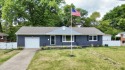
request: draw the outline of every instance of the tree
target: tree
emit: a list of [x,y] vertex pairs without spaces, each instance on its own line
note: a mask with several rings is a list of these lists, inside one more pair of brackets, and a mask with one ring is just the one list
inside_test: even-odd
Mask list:
[[114,9],[107,13],[106,14],[105,16],[104,14],[103,21],[108,20],[110,20],[110,26],[111,26],[117,29],[124,30],[125,32],[125,27],[124,29],[125,25],[125,4],[123,4],[123,5],[115,7]]
[[2,22],[1,16],[2,18],[2,8],[4,1],[5,0],[1,0],[0,3],[0,32],[3,32],[2,25],[1,21]]
[[[60,8],[59,7],[60,3],[61,4],[65,2],[62,0],[50,0],[52,1],[44,0],[5,0],[5,1],[2,12],[2,18],[11,25],[14,23],[20,25],[25,25],[40,26],[55,26],[56,24],[60,22],[59,15]],[[57,19],[58,17],[58,21]]]
[[73,5],[65,5],[63,9],[64,11],[63,18],[63,22],[65,26],[70,26],[71,24],[71,7],[74,9],[78,10],[80,12],[81,16],[82,17],[72,16],[72,22],[73,26],[77,25],[78,24],[82,24],[86,21],[83,20],[85,20],[85,16],[89,13],[85,10],[80,8],[74,8],[76,7],[72,4]]
[[95,20],[100,17],[100,13],[98,12],[93,12],[91,16],[89,17],[94,20]]
[[91,27],[92,25],[91,24],[91,20],[88,16],[87,18],[84,18],[83,28],[84,27]]
[[11,41],[15,41],[16,39],[16,37],[15,32],[22,26],[59,26],[61,22],[60,12],[62,11],[60,7],[61,4],[65,3],[64,0],[50,0],[52,1],[44,0],[6,0],[3,2],[2,9],[2,19],[6,22],[1,23],[3,24],[3,29],[4,29],[3,31],[9,35],[8,38]]
[[3,32],[2,27],[1,20],[1,16],[2,14],[0,9],[0,32]]
[[93,12],[91,16],[90,15],[91,23],[93,26],[96,26],[100,23],[97,21],[97,17],[98,19],[100,17],[100,13],[98,12]]
[[104,21],[100,21],[100,24],[96,27],[106,34],[110,34],[114,36],[113,37],[117,34],[122,31],[122,30],[114,28],[115,27],[110,26],[110,22],[112,22],[110,20],[106,20]]

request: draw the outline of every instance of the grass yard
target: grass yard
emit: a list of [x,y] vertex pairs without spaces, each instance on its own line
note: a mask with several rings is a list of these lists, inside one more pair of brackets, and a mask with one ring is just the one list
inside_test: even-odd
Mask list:
[[[123,66],[125,68],[125,47],[115,48],[117,47],[113,47],[109,48],[102,48],[94,49],[95,51],[103,55],[104,56],[108,57],[114,60],[116,61],[114,62],[116,62],[120,65],[118,66]],[[124,69],[124,70],[125,70],[125,69]]]
[[19,50],[4,50],[0,49],[0,65],[15,55],[21,51]]
[[111,47],[112,48],[106,47],[108,48],[104,47],[99,47],[97,48],[91,48],[75,49],[73,51],[73,55],[74,53],[75,57],[69,57],[70,51],[69,49],[58,50],[54,49],[56,50],[44,50],[38,51],[32,60],[32,61],[29,66],[27,70],[125,70],[125,48],[123,47],[116,47],[118,48],[114,47],[115,48]]

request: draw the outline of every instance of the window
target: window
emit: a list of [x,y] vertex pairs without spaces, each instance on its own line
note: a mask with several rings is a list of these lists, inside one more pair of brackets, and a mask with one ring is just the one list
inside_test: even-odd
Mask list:
[[0,39],[3,39],[3,36],[0,36]]
[[95,38],[92,40],[97,40],[97,36],[92,36]]
[[123,35],[123,38],[125,38],[125,35]]
[[97,41],[97,36],[89,36],[89,41]]
[[[62,42],[71,42],[71,36],[69,35],[65,35],[67,36],[62,36]],[[74,36],[72,36],[72,42],[74,42]]]
[[122,41],[122,43],[125,43],[125,41]]
[[92,36],[89,36],[89,40],[92,40]]

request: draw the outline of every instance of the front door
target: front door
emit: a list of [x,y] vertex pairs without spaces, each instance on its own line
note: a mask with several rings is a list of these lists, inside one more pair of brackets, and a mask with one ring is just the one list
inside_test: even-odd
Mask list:
[[55,45],[56,40],[55,36],[50,36],[50,43],[51,45]]

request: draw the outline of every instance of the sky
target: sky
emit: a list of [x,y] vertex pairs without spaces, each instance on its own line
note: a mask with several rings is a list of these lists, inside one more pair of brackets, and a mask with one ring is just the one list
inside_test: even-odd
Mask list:
[[69,4],[73,3],[76,7],[77,8],[82,8],[88,11],[88,15],[89,17],[92,13],[93,12],[98,11],[96,12],[100,12],[101,15],[100,20],[106,13],[107,12],[108,12],[113,9],[113,8],[119,6],[117,5],[125,4],[125,1],[111,0],[65,0],[67,4]]

